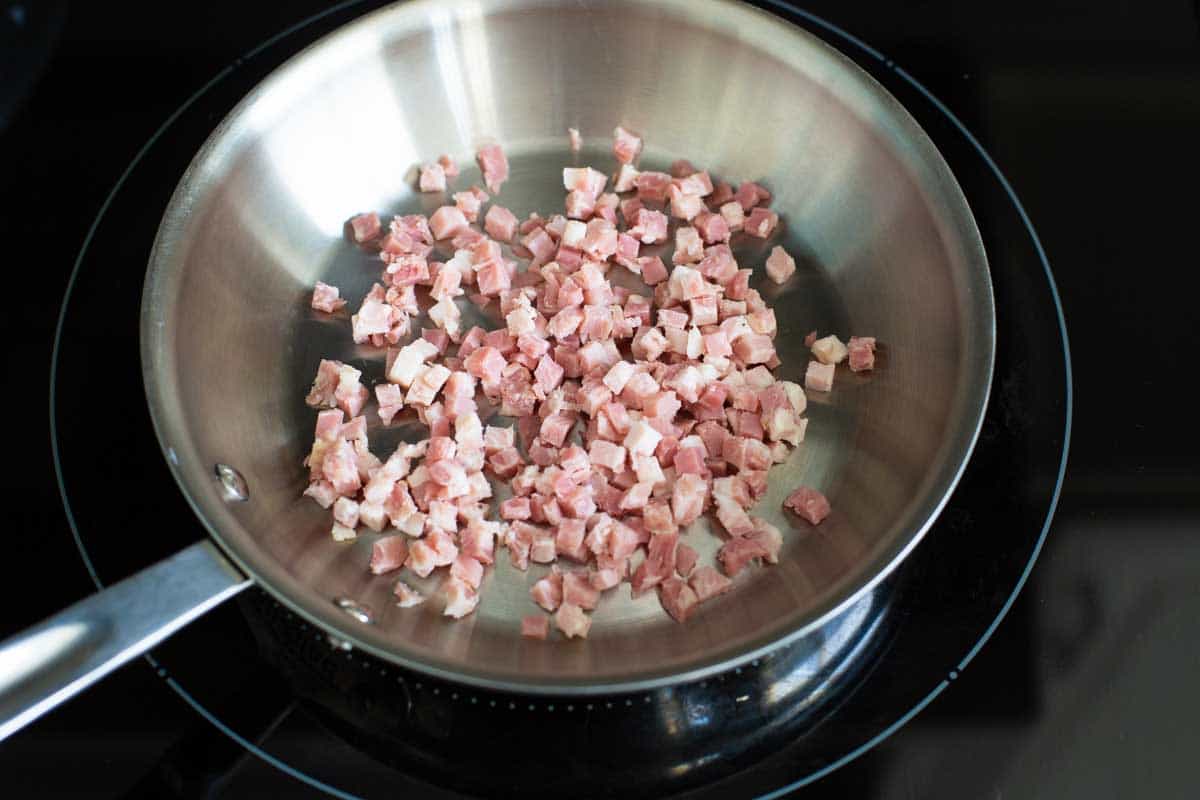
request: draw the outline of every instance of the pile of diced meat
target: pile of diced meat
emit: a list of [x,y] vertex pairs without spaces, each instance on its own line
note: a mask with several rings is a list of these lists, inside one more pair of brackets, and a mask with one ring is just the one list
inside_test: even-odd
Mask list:
[[[423,578],[444,567],[445,614],[458,619],[476,609],[485,572],[503,548],[514,566],[551,565],[529,593],[567,637],[585,637],[601,595],[628,580],[635,596],[655,588],[667,613],[682,623],[698,604],[729,590],[731,579],[752,563],[777,563],[782,532],[748,512],[766,491],[768,470],[804,440],[806,396],[799,384],[775,379],[777,320],[729,248],[736,234],[769,238],[779,223],[766,189],[749,181],[734,189],[681,160],[667,173],[636,169],[642,139],[618,127],[612,147],[620,167],[612,177],[589,167],[563,169],[566,213],[522,220],[498,203],[483,209],[509,176],[507,158],[495,144],[476,155],[488,191],[472,186],[429,215],[396,216],[385,230],[377,214],[361,214],[348,223],[355,242],[379,251],[383,273],[350,319],[354,342],[386,349],[385,380],[372,388],[383,425],[412,410],[430,435],[415,444],[402,444],[384,461],[370,452],[365,408],[371,397],[356,367],[323,360],[306,402],[318,411],[306,494],[334,513],[333,539],[352,540],[359,526],[390,533],[374,541],[369,569],[377,575],[404,568]],[[847,359],[853,371],[873,369],[875,339],[815,337],[805,383],[809,390],[830,391],[836,364]],[[728,537],[717,553],[720,570],[699,560],[681,532],[710,509]],[[822,493],[802,486],[784,504],[815,526],[831,511]],[[419,190],[442,193],[459,169],[444,156],[420,169]],[[462,329],[462,296],[483,308],[498,308],[499,327]],[[764,265],[769,279],[782,284],[796,271],[793,258],[776,245]],[[346,305],[337,288],[318,282],[311,307],[331,314]],[[544,639],[551,619],[538,612],[523,619],[522,634]],[[401,607],[422,603],[422,593],[401,579],[394,590]],[[421,308],[416,287],[429,288],[425,311],[434,328],[413,329]],[[609,281],[614,268],[640,277],[636,292]],[[481,408],[516,420],[512,427],[483,424]],[[508,485],[511,495],[492,510],[493,486],[488,477]],[[674,241],[669,263],[642,248]]]

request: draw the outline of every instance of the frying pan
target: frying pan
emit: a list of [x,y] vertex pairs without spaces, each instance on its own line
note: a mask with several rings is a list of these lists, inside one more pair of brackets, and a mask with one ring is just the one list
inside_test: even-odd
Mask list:
[[[727,0],[552,2],[548,0],[420,0],[380,9],[313,44],[264,80],[217,127],[182,177],[162,220],[146,276],[141,316],[142,359],[148,404],[167,464],[212,537],[78,604],[0,646],[0,735],[6,735],[253,582],[340,642],[416,670],[479,687],[534,693],[583,694],[640,690],[715,673],[803,636],[882,580],[916,545],[952,491],[974,445],[989,394],[994,350],[994,310],[985,252],[965,198],[933,144],[895,99],[846,58],[810,35],[770,15]],[[379,261],[344,240],[344,221],[356,212],[428,213],[445,199],[413,191],[412,166],[447,151],[467,166],[480,142],[502,142],[513,171],[497,200],[519,215],[561,208],[560,168],[573,163],[613,171],[609,134],[617,123],[645,134],[641,166],[660,169],[682,156],[731,181],[755,179],[769,187],[784,224],[769,242],[735,240],[735,253],[778,314],[779,377],[801,381],[808,358],[802,339],[809,330],[878,337],[881,351],[873,373],[838,372],[832,393],[810,393],[808,440],[771,473],[768,493],[754,511],[786,532],[780,564],[740,575],[734,590],[677,625],[662,612],[653,593],[633,600],[626,585],[605,596],[587,641],[522,641],[517,620],[532,609],[527,588],[538,572],[518,573],[503,555],[484,585],[477,613],[457,623],[443,618],[434,578],[422,585],[432,599],[416,609],[400,609],[390,597],[394,577],[371,577],[366,568],[374,533],[342,545],[331,540],[329,514],[301,496],[314,416],[302,401],[320,358],[338,358],[360,366],[368,384],[382,379],[383,352],[352,345],[347,318],[312,313],[306,301],[316,279],[340,286],[353,307],[379,274]],[[835,512],[817,529],[783,513],[781,500],[801,482],[825,490]],[[426,434],[417,424],[384,426],[369,409],[371,446],[379,455]],[[763,280],[761,262],[775,243],[797,256],[798,274],[780,287]],[[687,535],[706,561],[721,542],[703,519]],[[584,132],[583,152],[569,153],[566,127]],[[462,188],[480,180],[472,166],[456,182]]]

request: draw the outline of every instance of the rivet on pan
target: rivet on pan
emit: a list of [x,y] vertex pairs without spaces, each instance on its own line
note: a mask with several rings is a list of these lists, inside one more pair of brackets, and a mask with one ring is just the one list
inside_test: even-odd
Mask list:
[[225,464],[217,463],[214,468],[215,474],[223,489],[226,499],[230,501],[244,502],[248,500],[248,489],[244,478],[237,470]]
[[329,645],[336,649],[348,651],[352,649],[350,642],[330,634],[326,636]]
[[373,614],[370,608],[348,598],[342,597],[338,597],[333,600],[335,604],[349,615],[360,622],[366,624],[373,624],[374,621]]

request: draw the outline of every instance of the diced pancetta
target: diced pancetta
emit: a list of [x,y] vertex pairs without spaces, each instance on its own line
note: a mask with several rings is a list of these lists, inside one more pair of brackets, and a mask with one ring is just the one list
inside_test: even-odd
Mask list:
[[835,364],[824,364],[818,361],[810,361],[807,366],[805,378],[805,388],[811,391],[829,392],[832,388],[835,371]]
[[766,261],[766,271],[771,280],[778,284],[782,284],[795,273],[796,268],[794,259],[782,247],[777,245],[772,250]]
[[623,164],[630,164],[637,158],[642,146],[642,139],[619,125],[614,131],[613,153],[617,160]]
[[847,346],[848,354],[848,361],[850,369],[855,372],[870,370],[874,369],[876,341],[874,337],[857,337],[851,336]]
[[419,190],[422,192],[443,192],[446,188],[446,176],[444,168],[441,163],[436,162],[423,165],[420,169],[419,180]]
[[486,184],[493,194],[498,194],[502,185],[507,179],[509,175],[509,167],[507,159],[500,145],[492,144],[480,148],[477,152],[476,159],[484,178]]
[[555,613],[555,623],[559,630],[568,638],[586,638],[591,625],[591,619],[579,606],[564,602]]
[[784,507],[793,510],[801,517],[813,525],[818,525],[827,517],[831,509],[829,502],[822,493],[810,487],[802,486],[791,493],[784,501]]

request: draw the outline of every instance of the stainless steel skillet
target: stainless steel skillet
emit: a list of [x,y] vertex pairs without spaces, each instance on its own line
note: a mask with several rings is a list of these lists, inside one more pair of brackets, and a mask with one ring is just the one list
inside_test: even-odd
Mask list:
[[[798,28],[735,2],[466,0],[403,3],[368,15],[301,52],[264,81],[222,122],[193,161],[165,213],[148,269],[142,311],[142,349],[147,398],[169,466],[217,545],[204,542],[0,645],[0,734],[6,734],[252,581],[344,642],[405,666],[477,686],[574,695],[642,688],[718,671],[801,636],[882,579],[915,546],[944,503],[970,454],[987,401],[994,348],[994,315],[986,258],[965,197],[931,142],[895,100],[848,60]],[[876,336],[882,342],[879,368],[872,374],[840,373],[830,396],[810,395],[809,440],[772,477],[770,492],[757,511],[788,531],[781,564],[739,578],[737,589],[680,626],[664,617],[652,595],[632,601],[625,587],[604,602],[587,642],[528,642],[518,638],[516,620],[529,610],[528,576],[499,561],[475,616],[458,624],[441,619],[437,601],[405,611],[390,602],[391,581],[365,572],[371,536],[344,547],[330,542],[327,514],[300,497],[313,418],[301,399],[322,356],[354,361],[373,379],[383,372],[380,354],[351,346],[346,325],[309,312],[305,297],[317,278],[337,284],[356,302],[378,273],[377,263],[342,239],[343,220],[359,210],[431,210],[433,200],[412,193],[410,166],[449,151],[465,164],[486,137],[504,143],[514,171],[498,200],[519,214],[560,207],[555,172],[571,159],[563,132],[572,125],[586,136],[579,162],[611,172],[608,134],[617,122],[646,134],[651,167],[684,156],[729,180],[754,179],[767,183],[786,222],[776,240],[801,257],[798,276],[778,289],[759,284],[779,313],[782,377],[801,377],[808,356],[801,340],[810,329]],[[782,515],[779,501],[800,481],[824,488],[836,513],[815,531]],[[381,452],[412,431],[372,429],[372,444]],[[767,248],[744,242],[735,249],[744,265],[760,266]],[[719,542],[701,523],[689,537],[707,557]]]

